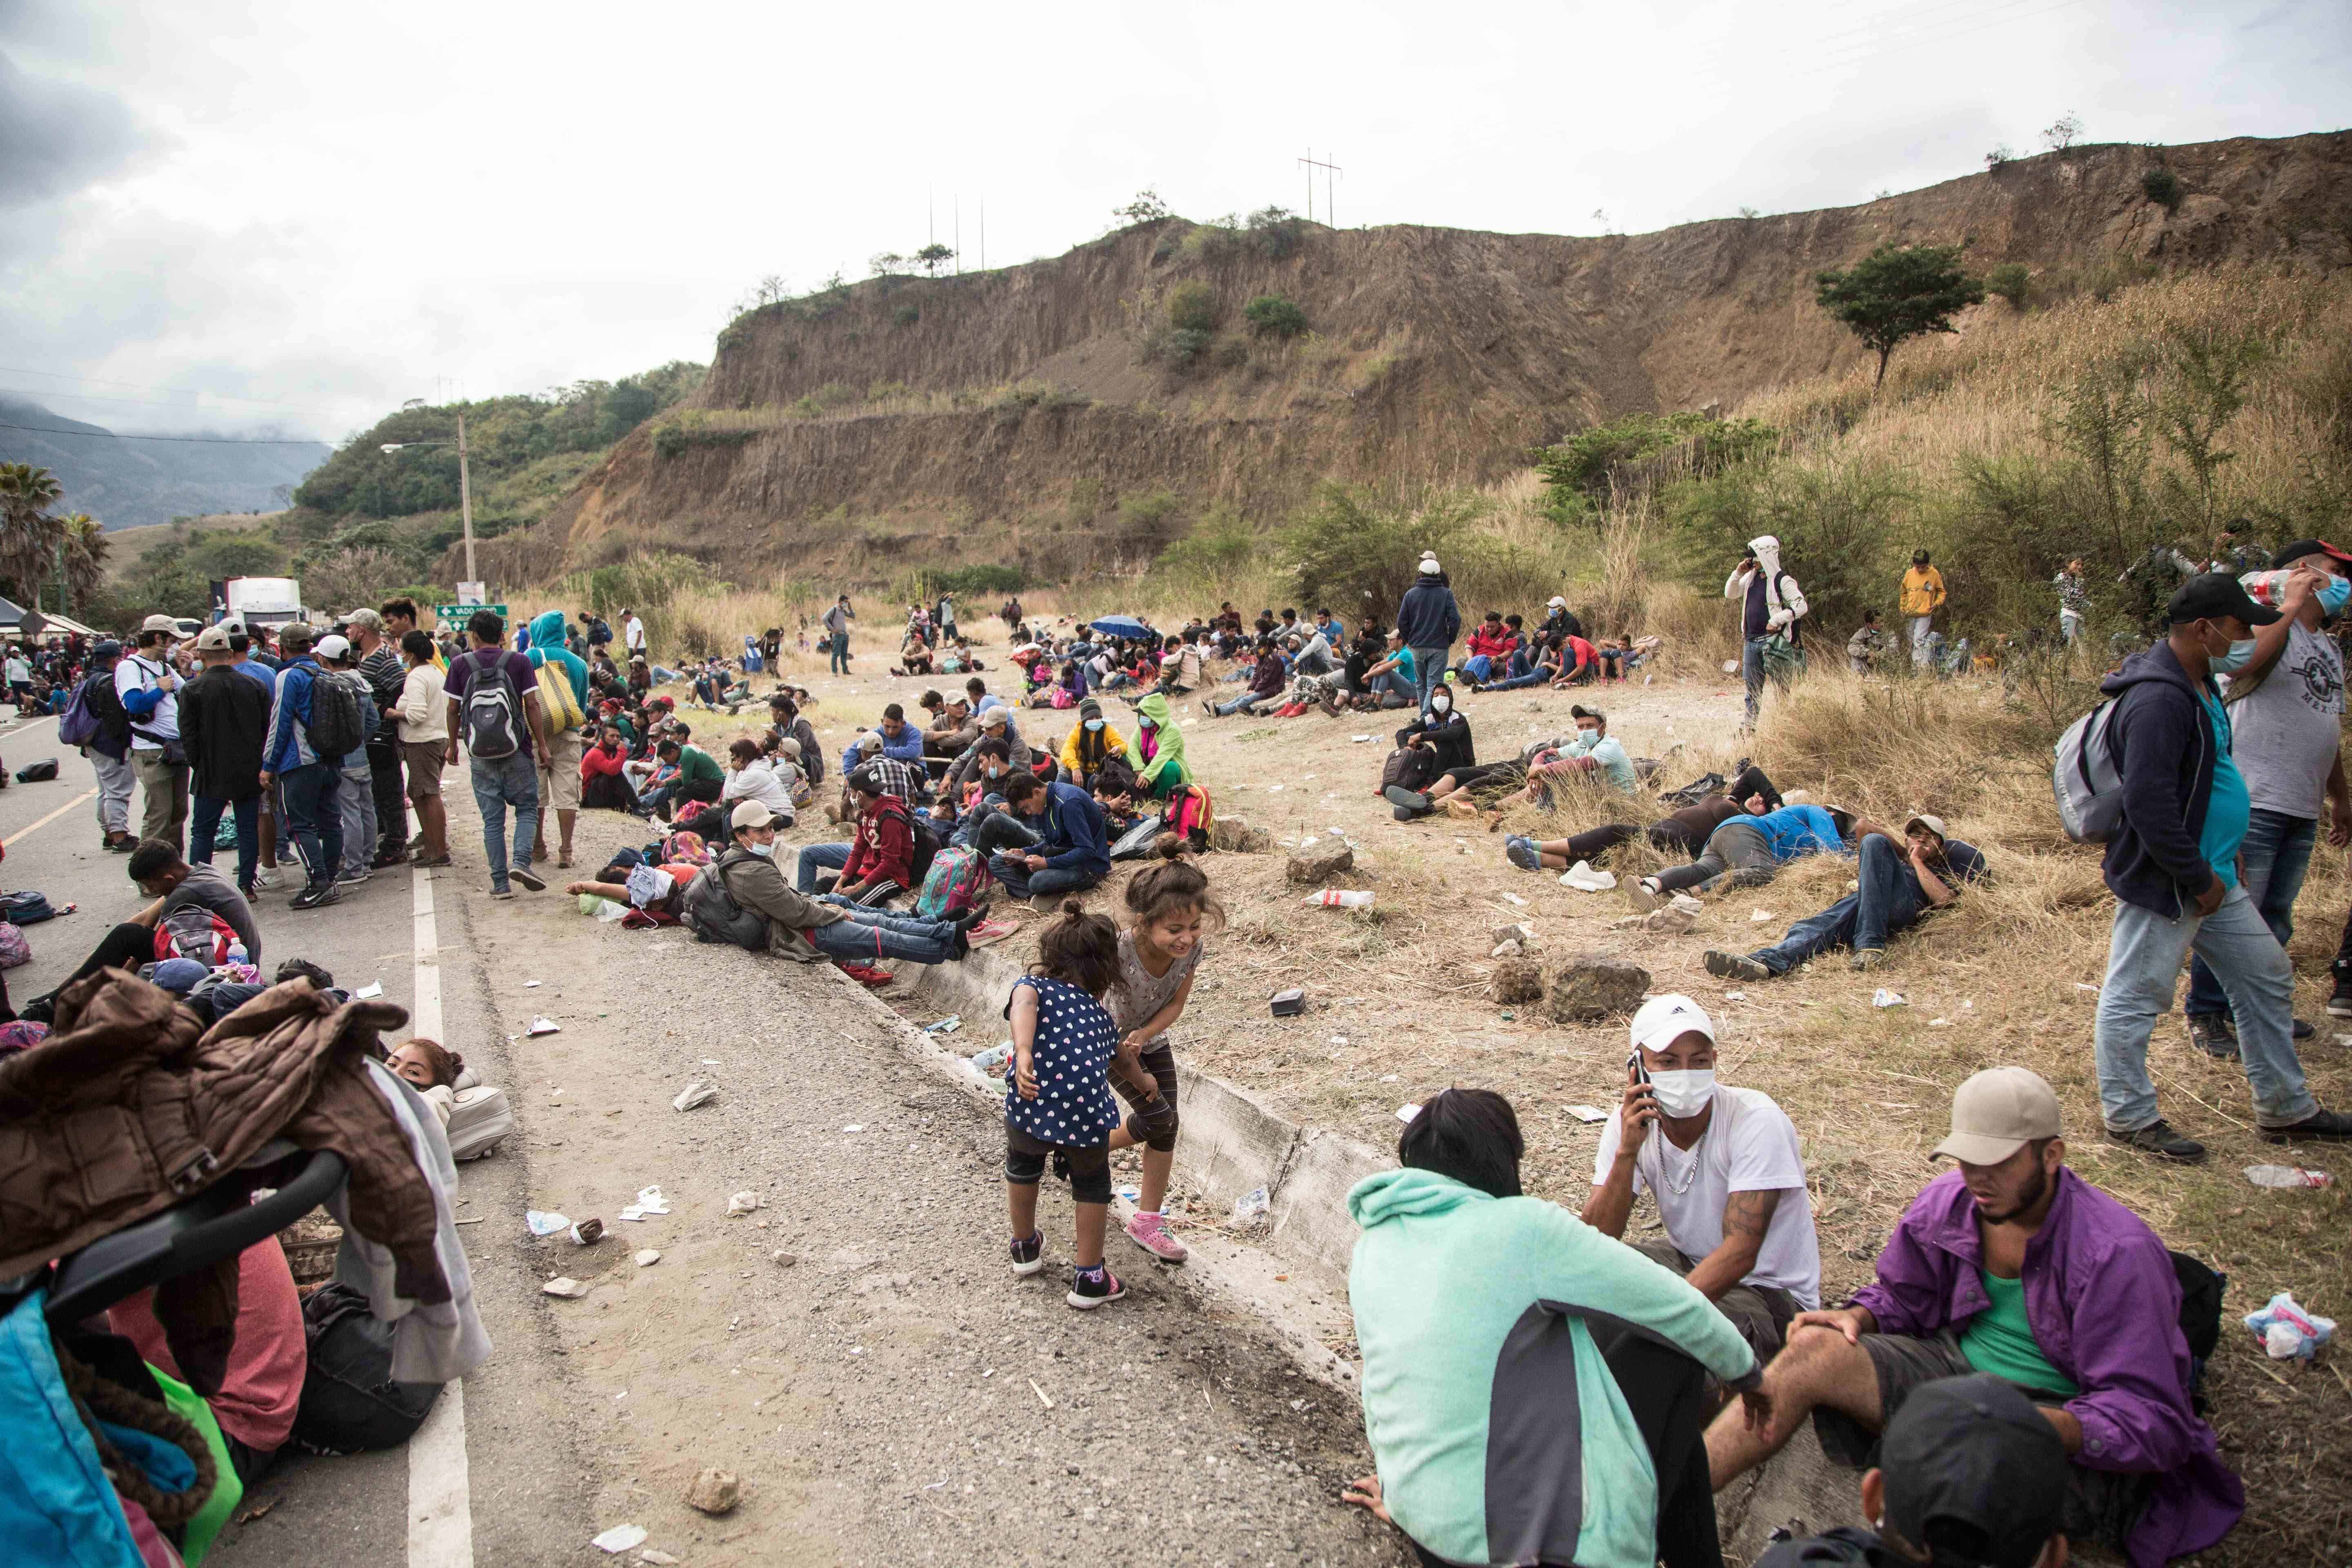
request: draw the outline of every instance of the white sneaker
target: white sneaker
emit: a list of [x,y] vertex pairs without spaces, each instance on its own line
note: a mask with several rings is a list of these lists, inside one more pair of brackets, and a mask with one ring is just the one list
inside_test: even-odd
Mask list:
[[267,890],[276,890],[283,885],[278,868],[257,868],[254,879],[254,883],[257,888]]

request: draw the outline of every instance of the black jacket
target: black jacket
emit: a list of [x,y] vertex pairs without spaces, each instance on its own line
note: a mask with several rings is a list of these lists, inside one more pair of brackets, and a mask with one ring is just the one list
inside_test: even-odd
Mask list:
[[1427,721],[1415,720],[1396,732],[1396,743],[1400,748],[1407,745],[1416,737],[1425,737],[1436,758],[1440,773],[1475,766],[1473,738],[1465,717],[1456,709],[1441,719],[1433,716]]
[[2105,880],[2118,899],[2173,920],[2217,879],[2199,849],[2219,758],[2211,726],[2199,697],[2200,688],[2218,702],[2219,691],[2210,679],[2192,682],[2168,644],[2163,642],[2131,657],[2102,683],[2102,691],[2118,702],[2108,733],[2122,783],[2123,821],[2106,847],[2103,866]]
[[1460,611],[1444,574],[1421,574],[1414,586],[1407,591],[1397,612],[1396,626],[1407,648],[1450,647],[1459,636],[1461,625]]
[[271,694],[255,680],[227,666],[215,666],[196,676],[180,692],[180,726],[182,743],[190,763],[190,794],[210,799],[238,801],[257,796],[271,704]]

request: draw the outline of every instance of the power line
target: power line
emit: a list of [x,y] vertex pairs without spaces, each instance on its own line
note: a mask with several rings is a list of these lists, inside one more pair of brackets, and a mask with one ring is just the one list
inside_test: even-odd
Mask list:
[[104,430],[70,430],[29,426],[0,421],[0,428],[63,436],[76,436],[126,440],[154,441],[208,444],[231,444],[244,446],[281,445],[323,446],[329,444],[312,439],[299,439],[214,437],[128,435]]

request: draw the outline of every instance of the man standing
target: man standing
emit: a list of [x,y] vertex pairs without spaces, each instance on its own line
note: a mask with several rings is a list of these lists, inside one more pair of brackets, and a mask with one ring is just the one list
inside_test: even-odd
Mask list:
[[1901,583],[1900,612],[1906,618],[1915,671],[1926,672],[1930,665],[1928,638],[1934,615],[1942,608],[1948,596],[1941,574],[1930,563],[1930,552],[1924,548],[1914,551],[1911,564]]
[[180,847],[188,807],[188,771],[179,736],[177,693],[184,684],[170,655],[177,629],[172,616],[155,615],[146,617],[138,637],[137,651],[119,659],[115,672],[115,691],[129,718],[131,762],[144,797],[140,839],[157,839]]
[[2087,592],[2081,557],[2069,559],[2062,570],[2052,580],[2059,600],[2059,619],[2062,641],[2070,647],[2082,634],[2087,605]]
[[849,628],[856,617],[850,607],[849,596],[844,593],[824,614],[822,623],[828,636],[828,673],[850,673]]
[[209,868],[214,862],[217,828],[225,809],[233,814],[236,844],[236,888],[247,900],[254,896],[259,842],[260,776],[271,709],[270,694],[237,671],[227,635],[217,625],[201,631],[195,642],[196,658],[203,668],[180,696],[183,741],[190,766],[193,805],[189,861]]
[[627,652],[632,660],[647,658],[646,635],[644,624],[632,609],[624,608],[621,613],[623,619],[623,634]]
[[332,760],[339,770],[338,809],[344,847],[337,878],[339,887],[357,886],[369,880],[378,840],[371,767],[365,744],[382,723],[364,679],[355,670],[356,653],[349,639],[338,633],[320,637],[314,650],[324,679],[339,683],[352,698],[360,716],[360,742]]
[[338,756],[321,757],[310,734],[320,707],[318,685],[326,678],[312,655],[313,630],[298,621],[280,628],[280,647],[288,660],[278,674],[259,782],[266,790],[276,784],[284,808],[285,837],[293,843],[306,871],[306,885],[290,900],[290,909],[306,910],[339,902],[338,880],[343,847],[340,807],[341,771]]
[[580,805],[582,759],[585,749],[581,729],[591,709],[587,666],[564,646],[564,621],[561,611],[541,612],[530,625],[530,647],[525,655],[535,669],[552,666],[572,697],[570,710],[561,716],[549,712],[550,756],[540,771],[541,814],[533,859],[542,861],[549,857],[544,840],[547,814],[553,812],[559,827],[558,867],[572,868],[573,837]]
[[370,788],[377,828],[370,865],[376,869],[402,864],[407,858],[408,827],[395,716],[407,670],[394,638],[388,640],[386,623],[380,611],[362,607],[350,612],[344,618],[357,658],[357,671],[367,688],[379,721],[366,745]]
[[98,727],[85,745],[84,753],[93,766],[98,782],[97,816],[102,831],[102,848],[128,854],[139,840],[128,831],[129,805],[136,774],[129,755],[131,738],[129,715],[116,689],[116,668],[123,651],[120,642],[110,638],[99,641],[91,650],[89,668],[81,684],[81,700]]
[[2095,1058],[2107,1139],[2116,1143],[2188,1163],[2204,1160],[2205,1146],[2171,1130],[2160,1114],[2146,1060],[2152,1024],[2172,1005],[2176,976],[2192,950],[2216,973],[2236,1019],[2237,1038],[2262,1136],[2270,1142],[2352,1138],[2352,1117],[2321,1110],[2309,1090],[2292,1040],[2293,965],[2242,882],[2241,856],[2252,817],[2249,788],[2231,754],[2231,728],[2212,678],[2247,668],[2257,653],[2256,629],[2281,621],[2281,612],[2257,605],[2234,577],[2215,574],[2190,577],[2169,601],[2168,638],[2128,658],[2101,687],[2116,702],[2105,731],[2120,784],[2122,817],[2105,848],[2103,877],[2117,899],[2108,964],[2096,1009]]
[[[480,815],[493,899],[512,898],[509,878],[534,892],[544,891],[546,882],[532,870],[530,852],[540,816],[539,764],[551,755],[545,719],[539,703],[535,672],[524,656],[503,648],[505,621],[493,611],[479,608],[467,619],[472,648],[452,660],[446,687],[448,753],[454,758],[462,741],[469,755],[471,784]],[[511,863],[505,833],[509,808],[514,812]]]
[[1820,1306],[1820,1258],[1798,1136],[1790,1117],[1764,1092],[1717,1084],[1715,1027],[1706,1012],[1688,997],[1669,994],[1645,1001],[1632,1019],[1632,1051],[1622,1103],[1601,1131],[1591,1194],[1580,1216],[1585,1224],[1622,1241],[1637,1192],[1651,1193],[1665,1229],[1665,1240],[1635,1244],[1636,1250],[1684,1278],[1729,1319],[1763,1363],[1778,1353],[1795,1315]]
[[1397,630],[1403,647],[1411,650],[1418,708],[1423,720],[1429,715],[1431,694],[1443,681],[1452,644],[1460,633],[1461,612],[1434,553],[1424,552],[1419,563],[1416,584],[1405,593],[1397,614]]
[[[1810,609],[1796,581],[1780,568],[1779,540],[1770,534],[1750,540],[1742,562],[1727,581],[1723,596],[1742,599],[1743,677],[1746,691],[1746,725],[1752,730],[1760,706],[1760,695],[1768,672],[1785,687],[1793,673],[1803,667],[1801,622]],[[1785,655],[1772,646],[1775,636],[1786,638],[1789,647]],[[1768,650],[1775,656],[1768,665]]]
[[[2240,852],[2246,892],[2283,949],[2291,939],[2294,911],[2316,840],[2323,800],[2328,805],[2330,843],[2337,848],[2352,843],[2352,799],[2348,799],[2338,740],[2345,709],[2343,655],[2329,629],[2352,594],[2352,555],[2314,539],[2287,545],[2271,562],[2270,570],[2294,572],[2279,601],[2280,619],[2256,631],[2254,656],[2243,669],[2224,678],[2234,744],[2232,759],[2244,779],[2251,802],[2249,826]],[[2196,958],[2186,1010],[2192,1040],[2210,1054],[2228,1060],[2240,1052],[2224,988],[2202,958]],[[2312,1038],[2314,1026],[2297,1018],[2292,1037]]]

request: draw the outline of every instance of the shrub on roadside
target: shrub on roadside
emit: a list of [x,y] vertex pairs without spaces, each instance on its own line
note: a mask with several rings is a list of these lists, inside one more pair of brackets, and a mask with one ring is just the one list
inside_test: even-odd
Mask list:
[[2023,264],[2011,262],[1994,267],[1985,276],[1985,286],[1988,291],[2003,299],[2015,310],[2025,309],[2030,285],[2030,271]]
[[1215,291],[1212,286],[1201,279],[1188,279],[1175,285],[1167,294],[1163,308],[1168,323],[1174,331],[1212,332],[1217,326],[1221,313]]
[[1303,335],[1309,328],[1304,310],[1295,302],[1282,294],[1256,296],[1245,304],[1243,313],[1251,333],[1255,336],[1287,339]]

